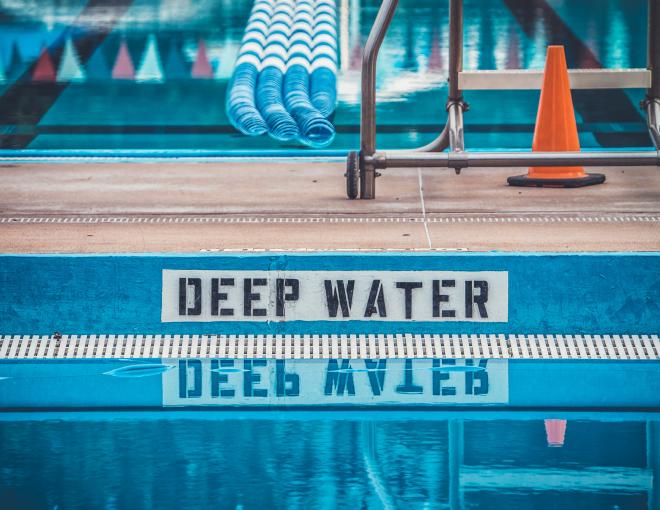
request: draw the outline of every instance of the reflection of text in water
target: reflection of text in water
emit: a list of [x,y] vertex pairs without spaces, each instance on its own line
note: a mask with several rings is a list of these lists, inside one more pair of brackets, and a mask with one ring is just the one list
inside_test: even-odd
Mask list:
[[174,360],[175,368],[163,374],[163,405],[250,405],[271,404],[294,405],[338,404],[472,404],[508,403],[508,360],[402,359],[339,359],[317,360],[251,359],[192,359],[188,360]]

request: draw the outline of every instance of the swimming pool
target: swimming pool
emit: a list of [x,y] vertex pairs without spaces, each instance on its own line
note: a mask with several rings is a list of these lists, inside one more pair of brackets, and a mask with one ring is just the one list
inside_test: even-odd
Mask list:
[[[8,194],[30,203],[15,216],[10,202],[0,220],[13,254],[29,225],[39,228],[28,251],[96,252],[92,255],[0,255],[0,508],[452,508],[660,508],[659,424],[658,256],[624,241],[625,253],[616,253],[608,238],[597,253],[584,252],[585,224],[599,224],[608,237],[642,236],[652,249],[657,218],[649,183],[625,195],[575,195],[563,204],[571,214],[473,215],[474,204],[498,208],[485,193],[460,203],[470,214],[427,217],[460,188],[442,181],[424,202],[422,171],[399,182],[379,218],[295,184],[292,168],[279,169],[284,181],[307,199],[306,207],[279,217],[231,202],[217,191],[260,197],[263,207],[294,201],[278,189],[269,197],[253,167],[247,194],[235,177],[222,182],[217,166],[208,182],[200,179],[199,168],[176,167],[179,180],[159,188],[142,165],[123,170],[144,179],[122,188],[118,174],[105,179],[97,166],[89,173],[7,164]],[[251,1],[68,0],[61,2],[5,0],[0,7],[0,146],[2,155],[89,149],[88,154],[154,149],[171,156],[184,151],[253,156],[317,154],[321,160],[358,147],[359,57],[379,2],[340,1],[339,105],[334,120],[339,135],[326,151],[311,151],[296,144],[241,136],[228,124],[223,101]],[[468,0],[465,6],[465,62],[468,69],[541,68],[547,43],[564,43],[570,67],[644,67],[646,1]],[[379,147],[415,147],[434,138],[444,123],[448,12],[445,2],[403,1],[379,59]],[[473,148],[529,148],[539,92],[470,92],[466,144]],[[648,147],[650,143],[638,104],[642,91],[574,91],[582,147]],[[168,228],[168,240],[188,234],[205,244],[186,253],[115,254],[117,244],[92,244],[105,235],[125,242],[124,252],[147,251],[156,226]],[[514,252],[471,254],[450,244],[452,223],[484,245]],[[337,252],[277,252],[271,243],[297,240],[308,251],[322,238],[345,240],[350,246],[331,245]],[[516,253],[538,226],[540,240],[553,232],[563,253]],[[509,196],[503,210],[552,211],[556,200]],[[299,228],[272,234],[264,250],[245,237],[249,222],[265,233],[270,222]],[[365,252],[357,245],[383,225],[397,228],[375,242],[382,253]],[[165,188],[181,198],[186,217],[168,214]],[[419,210],[396,206],[401,191],[419,201]],[[653,214],[634,215],[635,199],[642,195]],[[423,241],[390,254],[404,237]],[[120,216],[102,217],[104,203],[119,208]],[[119,195],[135,197],[138,209],[126,208]],[[70,209],[71,197],[90,199],[84,207]],[[62,232],[80,226],[80,243]],[[329,229],[346,224],[365,226],[364,230]],[[54,174],[66,182],[64,193],[54,186]],[[242,252],[224,251],[232,237]],[[483,222],[491,238],[470,228]],[[24,193],[16,182],[38,181]],[[221,233],[216,225],[236,227],[232,234]],[[530,229],[508,230],[513,223],[531,225]],[[595,214],[579,214],[599,201]],[[193,193],[181,183],[187,179],[197,187]],[[317,175],[306,172],[305,179],[317,184]],[[116,225],[135,227],[134,236]],[[212,196],[203,204],[202,189]]]
[[543,413],[413,413],[409,412],[325,413],[141,413],[107,413],[53,413],[0,415],[1,466],[0,473],[0,498],[5,509],[102,508],[106,509],[195,508],[249,509],[268,508],[412,508],[555,509],[584,508],[657,509],[660,460],[660,424],[656,414],[562,413],[550,416]]
[[[57,3],[6,1],[0,7],[0,98],[1,148],[47,150],[74,149],[162,149],[170,151],[209,150],[254,155],[273,150],[302,155],[312,152],[293,142],[279,143],[265,136],[253,138],[239,134],[228,122],[224,104],[226,91],[252,2],[208,0],[194,3],[118,0],[109,9],[103,2],[66,1]],[[542,68],[547,44],[565,44],[569,67],[645,67],[646,0],[596,2],[588,0],[567,3],[556,0],[471,0],[465,2],[465,69]],[[403,0],[379,57],[378,92],[379,147],[391,148],[415,147],[432,140],[444,125],[447,69],[448,7],[446,2]],[[358,147],[360,54],[379,4],[375,1],[344,0],[337,2],[339,17],[339,101],[334,120],[338,137],[322,154],[333,155]],[[472,110],[465,116],[467,146],[473,148],[530,148],[539,91],[480,91],[465,93]],[[573,91],[582,147],[647,147],[651,145],[638,103],[644,95],[642,90]],[[45,44],[52,55],[52,73],[60,74],[68,40],[72,41],[80,68],[67,66],[59,82],[33,82],[30,71]],[[159,74],[129,79],[112,79],[112,71],[124,41],[132,67],[139,72],[147,57],[147,45],[156,44]],[[206,73],[191,73],[197,61],[205,64]]]

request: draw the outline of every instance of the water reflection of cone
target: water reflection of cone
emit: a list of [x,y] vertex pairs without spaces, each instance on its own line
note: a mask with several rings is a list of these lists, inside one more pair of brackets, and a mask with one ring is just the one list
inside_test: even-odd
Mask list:
[[437,25],[433,30],[432,41],[432,45],[430,54],[428,64],[430,70],[437,71],[442,70],[443,63],[442,58],[442,54],[440,42],[439,31]]
[[521,65],[520,52],[520,47],[518,34],[516,28],[512,26],[509,30],[509,44],[507,53],[506,64],[506,69],[520,69]]
[[564,444],[567,421],[560,419],[546,419],[544,421],[546,433],[547,443],[549,447],[562,447]]
[[[588,29],[586,38],[581,46],[577,61],[580,67],[587,69],[600,68],[601,64],[600,60],[596,54],[601,54],[600,47],[602,37],[599,36],[599,31],[598,26],[592,19]],[[610,35],[614,38],[614,33]]]
[[56,78],[56,72],[50,55],[47,48],[44,47],[41,51],[40,55],[36,63],[32,73],[32,80],[40,82],[54,82]]
[[191,75],[195,78],[213,78],[213,70],[208,59],[205,42],[202,40],[199,41],[198,49],[195,61],[192,68]]
[[350,58],[350,63],[349,68],[352,70],[357,70],[361,68],[362,58],[362,48],[358,39],[355,44],[351,53]]
[[135,77],[135,71],[133,63],[129,53],[127,44],[125,40],[122,40],[119,50],[112,72],[112,77],[115,79],[124,79],[133,80]]
[[[548,51],[537,117],[532,150],[546,152],[579,151],[580,147],[572,100],[568,74],[563,46],[549,46]],[[527,175],[508,178],[508,184],[516,186],[560,187],[580,187],[605,182],[605,176],[601,174],[585,174],[583,167],[530,167]]]

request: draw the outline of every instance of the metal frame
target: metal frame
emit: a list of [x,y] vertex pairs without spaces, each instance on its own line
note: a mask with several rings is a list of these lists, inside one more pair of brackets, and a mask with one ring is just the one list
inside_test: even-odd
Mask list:
[[[463,0],[450,0],[449,31],[449,84],[446,125],[438,137],[428,145],[412,150],[376,151],[376,98],[375,83],[377,56],[398,4],[398,0],[383,0],[366,44],[362,60],[361,89],[362,94],[361,113],[359,167],[360,199],[375,199],[375,181],[379,170],[391,167],[426,167],[453,168],[459,174],[462,168],[475,167],[573,166],[660,166],[660,0],[649,0],[648,39],[648,70],[591,70],[586,78],[579,78],[581,87],[588,87],[602,74],[609,88],[630,87],[631,75],[637,84],[650,84],[642,106],[646,111],[649,132],[655,147],[656,151],[624,151],[574,152],[472,152],[464,150],[463,114],[469,107],[464,101],[461,87],[463,38]],[[530,79],[528,75],[518,78],[518,87]],[[525,73],[509,70],[511,77]],[[465,73],[464,78],[474,78],[474,73]],[[498,76],[504,75],[507,71],[499,71]]]

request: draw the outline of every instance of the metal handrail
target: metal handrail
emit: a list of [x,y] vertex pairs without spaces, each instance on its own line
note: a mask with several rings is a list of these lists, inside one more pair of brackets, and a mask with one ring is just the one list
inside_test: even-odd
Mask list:
[[647,124],[648,129],[656,149],[660,150],[660,98],[647,98],[646,102]]
[[[486,70],[464,71],[459,74],[459,85],[465,90],[523,90],[542,89],[544,71],[540,69],[517,69],[515,70]],[[650,88],[652,80],[651,73],[648,69],[631,68],[627,69],[572,69],[568,70],[570,89],[593,89],[630,88],[641,88],[646,89]]]
[[[448,82],[447,121],[440,135],[431,143],[418,149],[381,152],[376,151],[376,93],[375,88],[376,66],[378,54],[397,7],[399,0],[383,0],[366,44],[362,62],[360,146],[359,158],[353,158],[349,155],[347,179],[351,180],[351,171],[359,171],[360,198],[375,199],[375,181],[378,174],[376,170],[391,167],[439,167],[454,168],[458,174],[461,169],[470,167],[535,166],[660,166],[660,0],[649,0],[648,41],[648,70],[651,75],[651,82],[643,105],[647,116],[648,130],[657,151],[614,151],[551,153],[535,152],[472,152],[464,150],[463,121],[462,116],[468,107],[463,98],[459,80],[462,70],[463,26],[463,0],[449,0],[449,71]],[[351,160],[358,160],[358,169],[351,168]],[[442,152],[449,147],[449,152]]]
[[451,151],[439,153],[428,153],[406,154],[402,152],[377,153],[369,159],[377,169],[383,169],[389,167],[441,167],[459,169],[474,167],[514,167],[537,166],[545,167],[560,166],[660,166],[660,151],[562,152],[484,152]]
[[[376,64],[379,51],[398,4],[398,0],[383,0],[366,43],[362,60],[361,83],[361,99],[360,152],[364,155],[371,155],[375,153],[376,147]],[[361,198],[375,198],[375,168],[361,159],[360,164],[360,178]]]

